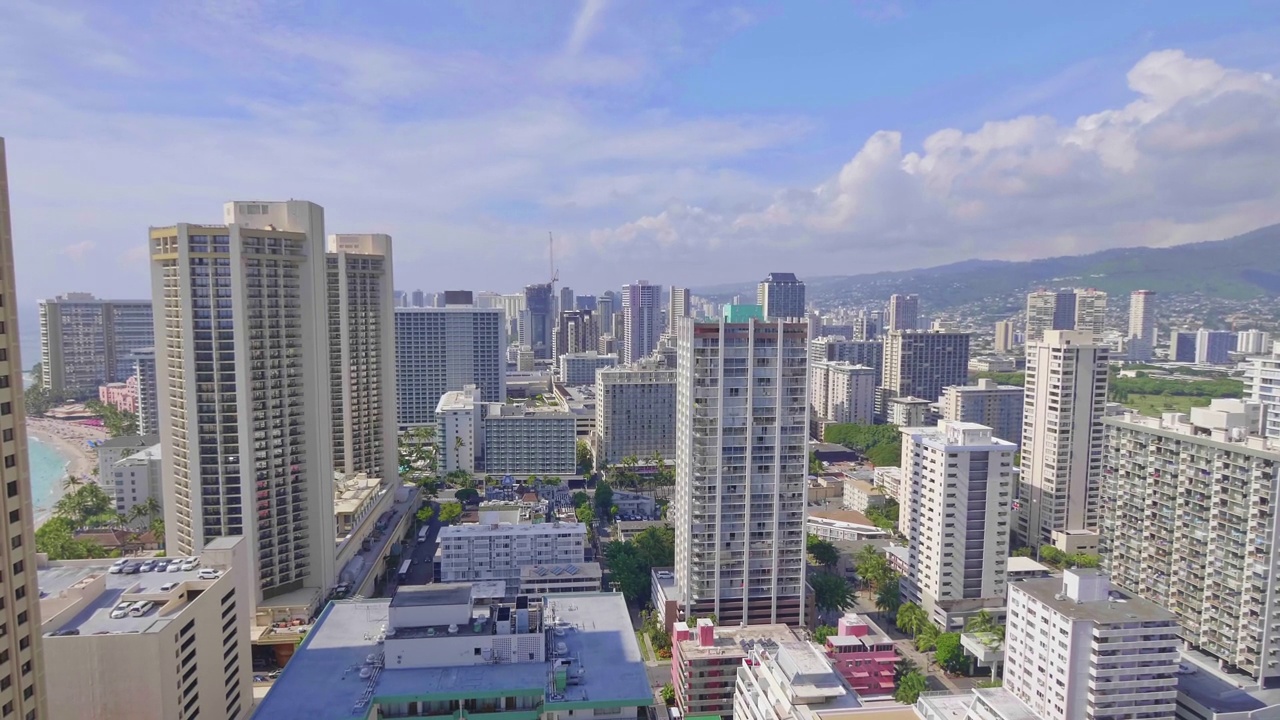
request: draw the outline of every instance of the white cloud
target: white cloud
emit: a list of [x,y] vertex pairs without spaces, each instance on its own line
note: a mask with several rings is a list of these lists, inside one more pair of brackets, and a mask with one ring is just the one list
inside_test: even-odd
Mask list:
[[87,240],[69,245],[63,248],[59,254],[68,258],[72,261],[78,263],[82,262],[90,252],[96,248],[97,244],[91,240]]
[[575,19],[566,47],[567,53],[572,55],[581,52],[595,31],[601,15],[605,7],[605,0],[582,0],[582,5]]

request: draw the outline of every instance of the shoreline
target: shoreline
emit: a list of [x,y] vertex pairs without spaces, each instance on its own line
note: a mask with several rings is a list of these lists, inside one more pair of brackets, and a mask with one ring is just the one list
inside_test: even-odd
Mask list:
[[102,429],[79,424],[73,421],[54,420],[47,418],[31,417],[26,419],[26,427],[29,438],[52,447],[56,453],[66,459],[62,474],[54,483],[46,497],[35,497],[33,488],[34,522],[37,529],[51,517],[53,507],[64,494],[62,482],[68,475],[79,477],[88,482],[94,482],[93,470],[97,465],[97,453],[86,445],[89,440],[105,440],[109,435]]

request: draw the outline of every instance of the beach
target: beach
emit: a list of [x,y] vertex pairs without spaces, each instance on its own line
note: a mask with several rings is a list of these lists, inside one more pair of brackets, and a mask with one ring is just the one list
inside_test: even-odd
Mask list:
[[104,429],[74,422],[31,417],[25,422],[29,439],[47,446],[65,461],[65,468],[52,472],[45,471],[46,477],[36,478],[36,469],[32,468],[32,493],[36,511],[34,515],[37,527],[50,516],[53,506],[62,495],[62,480],[70,474],[88,481],[93,481],[93,470],[97,465],[96,451],[89,447],[88,442],[108,439],[108,435]]

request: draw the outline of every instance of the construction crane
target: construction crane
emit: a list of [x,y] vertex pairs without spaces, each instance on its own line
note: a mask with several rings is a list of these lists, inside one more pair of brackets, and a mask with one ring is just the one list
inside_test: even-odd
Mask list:
[[558,281],[558,270],[555,265],[554,252],[554,237],[549,230],[549,256],[550,278],[550,284],[553,297],[555,292],[555,285]]

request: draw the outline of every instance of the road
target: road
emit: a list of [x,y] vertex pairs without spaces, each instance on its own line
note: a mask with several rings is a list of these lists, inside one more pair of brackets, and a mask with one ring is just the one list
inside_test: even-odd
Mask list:
[[[440,526],[438,519],[438,504],[437,512],[431,521],[429,533],[425,541],[420,544],[417,540],[416,530],[407,541],[404,557],[412,558],[410,570],[405,584],[410,585],[428,584],[434,582],[433,572],[434,559]],[[392,596],[399,584],[397,576],[398,567],[390,572],[387,584],[383,592],[383,596],[388,597]],[[417,506],[412,510],[416,512]]]

